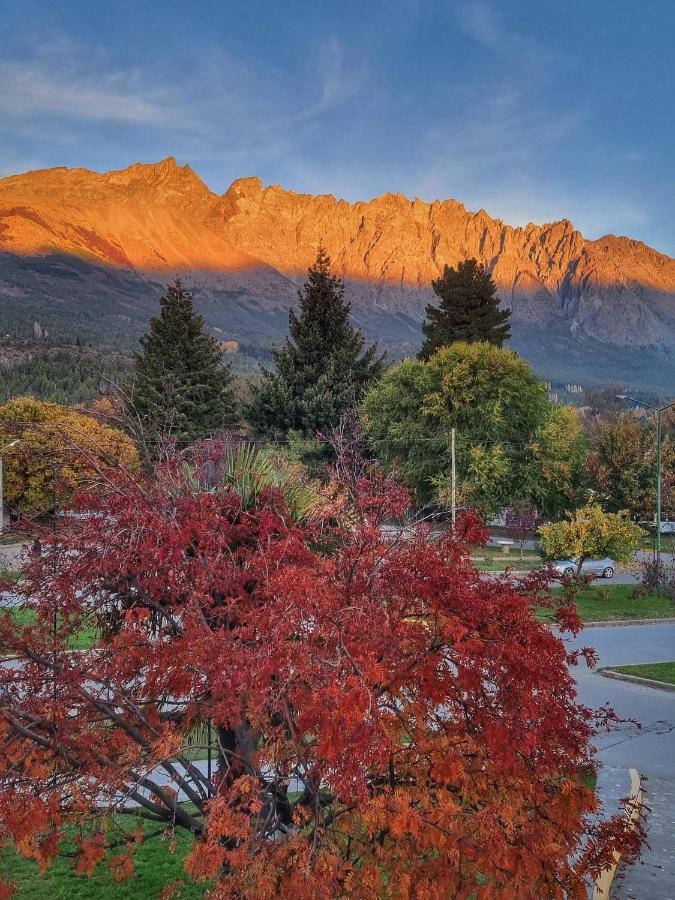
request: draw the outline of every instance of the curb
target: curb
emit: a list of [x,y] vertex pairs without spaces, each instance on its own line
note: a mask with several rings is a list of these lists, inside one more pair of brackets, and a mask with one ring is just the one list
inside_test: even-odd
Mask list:
[[[594,882],[592,896],[592,900],[607,900],[622,855],[620,851],[616,851],[614,855],[614,863],[607,869],[603,870]],[[626,816],[634,827],[639,817],[643,799],[640,776],[636,769],[631,768],[629,772],[631,783],[631,790],[628,803],[626,807]]]
[[639,676],[634,676],[629,674],[617,672],[609,668],[597,669],[597,674],[613,679],[661,690],[675,692],[675,684],[660,681]]
[[655,618],[621,619],[615,620],[583,621],[584,630],[591,627],[616,627],[642,625],[669,624],[675,623],[675,617],[657,617]]

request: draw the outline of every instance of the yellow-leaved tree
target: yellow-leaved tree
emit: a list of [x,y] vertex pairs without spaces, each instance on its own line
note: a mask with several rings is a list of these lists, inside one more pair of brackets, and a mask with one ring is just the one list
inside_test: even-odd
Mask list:
[[581,573],[583,563],[588,558],[608,556],[619,562],[628,562],[640,545],[642,534],[640,527],[629,520],[626,512],[610,513],[604,512],[598,503],[590,503],[568,515],[566,520],[540,527],[539,532],[542,548],[547,558],[574,558],[577,562],[577,574]]
[[51,511],[66,504],[76,488],[94,482],[105,468],[120,465],[133,468],[139,464],[138,455],[132,440],[120,430],[101,424],[93,417],[75,409],[26,397],[12,399],[0,408],[0,447],[10,446],[3,453],[4,475],[4,502],[13,513],[32,516]]

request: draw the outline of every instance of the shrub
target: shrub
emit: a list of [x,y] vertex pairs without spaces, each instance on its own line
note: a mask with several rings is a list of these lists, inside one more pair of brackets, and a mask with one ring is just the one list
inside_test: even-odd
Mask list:
[[641,572],[640,581],[633,593],[637,598],[650,594],[659,594],[666,597],[675,603],[675,566],[671,563],[667,563],[662,559],[657,563],[656,559],[646,559],[641,564]]

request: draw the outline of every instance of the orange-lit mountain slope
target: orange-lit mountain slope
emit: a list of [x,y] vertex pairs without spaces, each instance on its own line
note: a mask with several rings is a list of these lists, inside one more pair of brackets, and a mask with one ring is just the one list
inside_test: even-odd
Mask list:
[[482,211],[472,213],[456,200],[425,202],[390,193],[366,202],[349,203],[332,197],[297,194],[252,178],[237,179],[222,196],[214,195],[192,170],[170,158],[156,164],[135,164],[124,170],[101,174],[82,169],[41,170],[0,180],[0,326],[4,332],[27,330],[35,320],[53,333],[80,332],[103,343],[132,344],[152,312],[162,283],[178,274],[196,288],[206,318],[214,329],[255,349],[280,339],[296,285],[322,242],[346,281],[356,320],[397,354],[415,350],[425,305],[433,299],[430,283],[448,265],[474,255],[492,270],[503,302],[513,308],[515,344],[526,353],[550,345],[552,354],[582,352],[584,340],[591,355],[604,346],[608,354],[658,352],[663,359],[675,358],[675,261],[632,239],[607,236],[595,241],[586,240],[568,220],[516,229]]

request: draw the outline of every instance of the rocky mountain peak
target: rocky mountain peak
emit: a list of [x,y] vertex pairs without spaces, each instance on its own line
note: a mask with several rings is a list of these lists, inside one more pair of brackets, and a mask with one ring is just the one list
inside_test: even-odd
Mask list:
[[206,207],[215,201],[216,197],[188,164],[179,167],[174,157],[168,157],[158,163],[136,163],[124,169],[110,172],[102,176],[107,186],[113,186],[136,198],[140,195],[151,195],[155,202],[159,200],[173,204],[187,211],[193,209],[201,213],[205,212]]
[[675,355],[675,261],[638,241],[607,235],[595,241],[585,239],[568,219],[514,228],[482,209],[474,213],[455,199],[427,201],[389,192],[371,200],[351,202],[329,195],[300,194],[249,176],[235,180],[221,197],[212,192],[192,169],[169,157],[157,163],[136,163],[123,169],[102,174],[79,168],[42,170],[0,180],[0,251],[34,259],[56,252],[159,278],[183,272],[192,282],[216,291],[217,302],[246,283],[251,307],[234,313],[258,322],[251,310],[268,309],[269,304],[292,302],[295,284],[313,261],[320,243],[328,250],[337,271],[346,279],[354,310],[364,322],[383,316],[394,317],[397,331],[411,335],[433,297],[430,286],[446,266],[474,256],[491,271],[503,302],[513,309],[514,319],[544,330],[562,329],[578,340],[584,335],[621,347],[652,347]]
[[237,197],[241,196],[246,197],[259,195],[264,192],[264,187],[260,178],[253,176],[249,177],[244,177],[234,180],[226,192],[223,196],[225,197],[229,195]]

